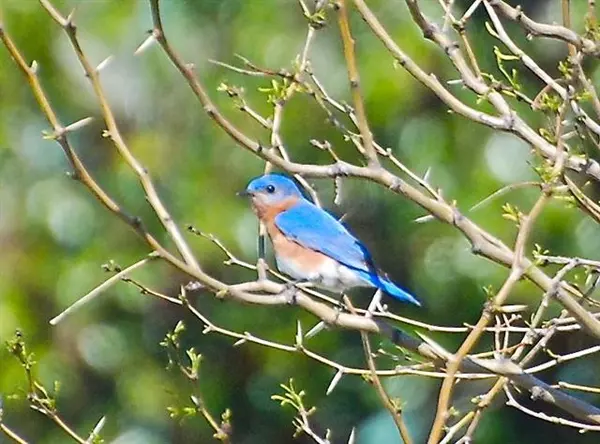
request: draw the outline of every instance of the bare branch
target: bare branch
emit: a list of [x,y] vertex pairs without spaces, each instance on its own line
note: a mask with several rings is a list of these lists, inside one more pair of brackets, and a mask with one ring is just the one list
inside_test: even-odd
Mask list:
[[95,70],[85,55],[77,38],[75,26],[70,17],[63,17],[57,9],[47,0],[39,0],[42,5],[56,22],[64,29],[85,72],[92,85],[100,105],[107,128],[107,132],[121,156],[137,175],[149,202],[161,222],[174,242],[185,261],[194,268],[199,268],[199,265],[176,224],[160,199],[146,168],[141,165],[128,148],[119,130],[116,120],[104,93],[99,77],[100,66]]

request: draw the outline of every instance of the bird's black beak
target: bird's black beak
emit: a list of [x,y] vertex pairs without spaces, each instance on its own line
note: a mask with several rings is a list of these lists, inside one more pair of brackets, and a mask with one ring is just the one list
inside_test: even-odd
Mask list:
[[239,192],[238,192],[235,194],[239,197],[248,197],[252,195],[253,194],[247,191],[248,190],[244,190]]

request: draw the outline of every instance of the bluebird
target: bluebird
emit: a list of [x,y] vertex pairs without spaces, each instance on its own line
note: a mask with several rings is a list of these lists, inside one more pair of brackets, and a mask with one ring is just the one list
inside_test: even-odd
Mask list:
[[380,289],[399,300],[421,305],[417,299],[396,285],[374,267],[372,258],[363,244],[348,231],[346,227],[326,211],[318,207],[306,198],[293,180],[283,174],[266,174],[252,180],[241,194],[250,197],[254,212],[265,225],[272,243],[278,270],[298,281],[308,281],[318,287],[337,292],[343,292],[354,287],[372,287]]

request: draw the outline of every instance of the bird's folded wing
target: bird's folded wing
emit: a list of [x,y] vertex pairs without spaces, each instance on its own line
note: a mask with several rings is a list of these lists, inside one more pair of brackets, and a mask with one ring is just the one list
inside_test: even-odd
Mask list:
[[371,258],[364,246],[338,221],[330,214],[306,201],[302,201],[276,216],[274,221],[276,226],[282,231],[285,236],[305,247],[322,253],[353,269],[369,273],[374,269]]

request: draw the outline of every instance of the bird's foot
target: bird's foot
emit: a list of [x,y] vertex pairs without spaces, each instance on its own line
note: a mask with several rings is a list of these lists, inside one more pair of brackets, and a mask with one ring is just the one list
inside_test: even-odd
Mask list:
[[302,283],[307,281],[298,280],[290,281],[285,283],[285,287],[282,293],[286,297],[288,305],[296,305],[297,301],[297,294],[300,289],[299,286]]
[[348,309],[344,300],[345,296],[346,296],[345,293],[341,293],[336,306],[336,309],[340,312],[344,311]]
[[335,316],[332,324],[335,325],[337,324],[340,314],[347,310],[348,308],[345,303],[344,299],[345,295],[343,292],[339,297],[338,302],[335,306]]

